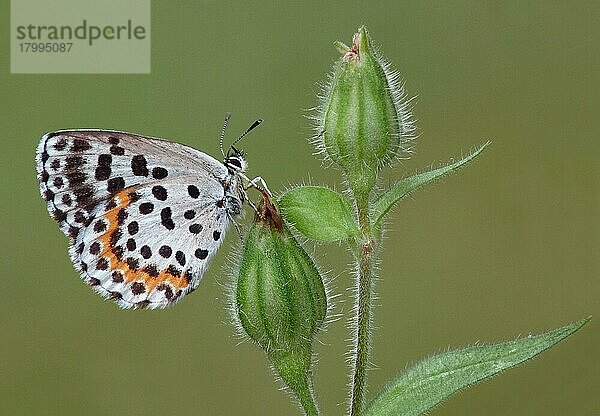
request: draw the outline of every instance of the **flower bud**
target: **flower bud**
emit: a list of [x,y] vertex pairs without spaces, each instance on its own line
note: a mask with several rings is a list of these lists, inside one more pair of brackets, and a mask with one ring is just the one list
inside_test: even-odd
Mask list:
[[342,169],[355,193],[367,195],[373,187],[381,167],[409,149],[406,143],[414,137],[414,128],[409,108],[409,100],[405,100],[405,94],[397,73],[390,70],[388,65],[373,47],[366,28],[362,27],[354,36],[352,46],[348,48],[338,41],[335,46],[342,52],[342,57],[336,62],[328,84],[324,88],[320,110],[317,119],[318,136],[316,142],[318,148],[330,159]]
[[237,318],[245,333],[264,350],[281,378],[297,396],[305,410],[314,406],[310,376],[310,369],[312,353],[312,341],[317,330],[322,327],[327,310],[327,298],[322,279],[313,261],[295,239],[283,222],[274,204],[267,195],[263,195],[263,201],[260,206],[255,220],[246,237],[244,249],[240,263],[235,297]]

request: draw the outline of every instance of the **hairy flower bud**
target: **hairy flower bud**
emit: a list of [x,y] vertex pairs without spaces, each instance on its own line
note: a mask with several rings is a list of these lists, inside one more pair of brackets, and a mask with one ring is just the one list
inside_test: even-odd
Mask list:
[[366,28],[362,27],[354,36],[352,46],[348,47],[337,41],[336,46],[342,53],[342,57],[336,62],[328,84],[324,88],[320,110],[317,119],[318,136],[316,142],[319,149],[331,160],[341,167],[355,193],[364,195],[368,195],[375,183],[380,168],[393,159],[409,150],[407,143],[415,134],[409,107],[410,100],[406,100],[404,92],[397,73],[390,70],[389,66],[373,47]]
[[235,298],[237,318],[245,333],[264,350],[279,375],[285,383],[296,395],[307,413],[313,414],[307,410],[315,407],[312,395],[312,383],[310,379],[310,369],[312,353],[312,341],[317,330],[322,327],[327,311],[327,298],[322,279],[313,261],[295,239],[283,222],[274,204],[268,196],[264,195],[255,220],[247,235],[239,269]]

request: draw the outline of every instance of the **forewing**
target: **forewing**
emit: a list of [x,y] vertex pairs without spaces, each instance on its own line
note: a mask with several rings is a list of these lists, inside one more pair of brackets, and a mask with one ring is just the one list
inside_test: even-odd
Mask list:
[[222,164],[206,154],[180,144],[129,133],[100,130],[64,130],[43,136],[38,147],[36,159],[41,194],[48,202],[48,211],[59,223],[65,233],[72,236],[79,229],[93,219],[89,214],[102,201],[129,187],[203,172],[208,181],[220,182],[228,173]]

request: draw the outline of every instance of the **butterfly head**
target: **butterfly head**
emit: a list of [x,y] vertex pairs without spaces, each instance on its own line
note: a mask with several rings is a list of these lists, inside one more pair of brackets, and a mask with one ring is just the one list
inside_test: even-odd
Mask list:
[[224,164],[231,173],[242,173],[246,171],[247,167],[246,159],[244,153],[236,148],[235,145],[251,131],[263,122],[262,118],[257,120],[250,126],[246,130],[246,131],[231,144],[228,149],[227,154],[225,154],[223,146],[224,133],[231,115],[227,112],[221,133],[220,144],[221,151],[224,157]]
[[244,155],[242,151],[232,148],[233,152],[230,154],[228,154],[224,161],[224,165],[232,172],[245,172],[247,168],[247,162]]

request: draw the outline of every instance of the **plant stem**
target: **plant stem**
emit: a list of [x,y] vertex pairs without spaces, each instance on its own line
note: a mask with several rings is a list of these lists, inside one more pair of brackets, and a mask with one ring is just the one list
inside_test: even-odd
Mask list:
[[361,413],[364,403],[365,390],[367,382],[367,368],[370,355],[371,317],[373,280],[374,272],[375,240],[372,235],[368,207],[368,197],[366,198],[356,198],[359,227],[363,238],[357,242],[357,256],[355,260],[357,268],[356,285],[356,314],[352,323],[357,326],[353,328],[355,337],[350,405],[350,416],[357,416]]
[[304,388],[299,392],[297,392],[297,396],[304,411],[306,416],[318,416],[319,414],[315,398],[312,392],[307,385],[305,390]]
[[309,350],[307,355],[306,350],[294,351],[289,352],[274,351],[270,357],[271,362],[273,363],[276,371],[289,389],[297,398],[306,416],[318,416],[319,412],[317,403],[312,384],[312,379],[310,371],[311,354]]

